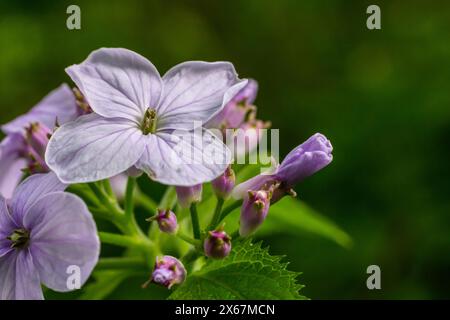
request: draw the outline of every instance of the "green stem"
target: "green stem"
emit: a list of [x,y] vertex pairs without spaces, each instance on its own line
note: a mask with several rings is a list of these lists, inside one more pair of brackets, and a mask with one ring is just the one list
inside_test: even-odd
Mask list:
[[180,232],[179,231],[176,235],[177,237],[186,242],[196,247],[197,247],[201,244],[199,240],[194,239]]
[[138,189],[135,192],[135,201],[136,205],[138,205],[149,211],[149,215],[151,215],[155,213],[157,209],[157,204],[150,198],[143,193]]
[[98,262],[96,266],[96,270],[103,269],[111,270],[112,269],[146,269],[147,265],[145,261],[141,258],[135,257],[115,257],[113,258],[101,258]]
[[148,238],[137,235],[135,236],[121,235],[104,232],[99,232],[99,237],[102,243],[114,245],[127,248],[135,248],[137,247],[143,249],[145,253],[154,250],[154,245]]
[[101,242],[108,244],[110,244],[123,247],[133,247],[141,245],[141,242],[136,237],[121,235],[104,232],[98,232]]
[[107,194],[107,195],[111,197],[115,197],[114,193],[111,186],[110,181],[109,179],[106,179],[102,181],[103,188]]
[[129,177],[128,180],[126,189],[125,200],[125,216],[127,217],[131,217],[133,216],[134,208],[134,201],[133,196],[136,183],[136,179],[132,177]]
[[116,214],[119,215],[123,214],[117,204],[112,202],[110,197],[108,197],[100,187],[95,183],[89,183],[88,185],[94,193],[98,199],[101,204],[102,205],[109,210],[112,214]]
[[208,230],[212,230],[213,229],[217,226],[220,221],[222,209],[223,208],[224,200],[223,198],[218,198],[213,217],[209,226],[208,225]]
[[88,206],[98,206],[99,204],[98,200],[97,199],[92,193],[91,189],[87,188],[86,188],[82,185],[76,184],[78,185],[71,185],[67,190],[67,191],[79,196],[81,198],[85,201]]
[[200,239],[200,229],[199,220],[198,216],[197,207],[196,203],[192,203],[190,207],[191,219],[192,220],[193,234],[195,239]]
[[241,200],[237,200],[239,201],[236,201],[225,208],[223,210],[221,214],[220,218],[218,222],[219,223],[223,220],[231,213],[236,209],[240,207],[241,206],[243,201]]

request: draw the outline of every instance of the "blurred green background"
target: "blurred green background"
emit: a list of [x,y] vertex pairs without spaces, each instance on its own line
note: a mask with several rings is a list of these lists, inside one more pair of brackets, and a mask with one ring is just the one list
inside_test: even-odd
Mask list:
[[[162,73],[173,65],[186,60],[230,60],[242,77],[253,77],[259,81],[260,91],[257,102],[260,118],[272,121],[273,127],[281,130],[281,156],[316,132],[322,132],[332,141],[334,148],[334,163],[296,188],[300,198],[333,220],[353,237],[354,243],[352,249],[345,249],[330,241],[305,234],[296,237],[279,235],[265,239],[274,254],[287,254],[291,269],[304,272],[299,281],[307,285],[302,294],[314,299],[349,298],[403,299],[408,298],[450,298],[450,207],[449,194],[450,168],[450,3],[446,1],[376,1],[316,0],[174,1],[48,1],[1,0],[0,8],[0,122],[4,123],[27,110],[49,91],[68,79],[64,72],[66,66],[81,62],[93,50],[103,46],[129,48],[149,58]],[[380,265],[382,273],[382,290],[369,291],[366,287],[366,267],[372,264]],[[66,28],[66,9],[69,4],[79,4],[82,15],[82,30],[71,31]],[[366,6],[375,3],[381,7],[382,30],[369,31],[366,27]],[[129,280],[120,287],[125,293],[143,282]]]

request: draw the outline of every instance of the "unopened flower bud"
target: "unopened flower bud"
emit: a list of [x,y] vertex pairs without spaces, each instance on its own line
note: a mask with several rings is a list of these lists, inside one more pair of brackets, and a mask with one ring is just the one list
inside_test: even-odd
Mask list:
[[270,192],[263,190],[257,191],[249,191],[248,195],[245,199],[241,209],[240,224],[240,235],[244,237],[249,235],[252,233],[263,223],[267,216],[269,210],[270,204],[270,200],[271,196]]
[[176,187],[176,189],[177,197],[180,205],[184,208],[185,208],[189,207],[192,203],[196,203],[201,201],[202,195],[202,183],[197,185],[186,187],[180,187],[182,186]]
[[31,124],[26,129],[26,146],[28,162],[28,170],[32,173],[39,173],[48,172],[49,169],[45,162],[45,153],[47,146],[49,140],[51,136],[51,131],[44,125],[36,122]]
[[158,211],[156,215],[147,220],[147,221],[151,221],[156,220],[161,231],[166,233],[173,234],[177,232],[178,227],[177,218],[175,214],[170,210],[169,209],[165,210],[161,209],[158,209]]
[[224,258],[230,254],[231,248],[231,237],[224,231],[222,227],[220,227],[216,230],[210,231],[208,236],[204,242],[204,252],[206,256],[216,259],[220,259]]
[[218,197],[224,199],[228,198],[235,185],[235,176],[234,172],[231,168],[230,166],[229,166],[222,175],[217,178],[211,182],[213,190],[217,196]]
[[[177,259],[171,256],[164,256],[162,257],[157,257],[153,273],[152,274],[151,282],[153,282],[164,286],[170,289],[173,285],[177,284],[181,284],[185,280],[186,276],[186,270],[182,263]],[[146,283],[144,287],[147,285]]]

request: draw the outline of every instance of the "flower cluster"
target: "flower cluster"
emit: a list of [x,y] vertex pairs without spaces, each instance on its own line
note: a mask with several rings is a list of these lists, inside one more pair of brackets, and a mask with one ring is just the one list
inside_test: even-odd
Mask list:
[[[68,67],[66,71],[76,87],[71,90],[65,83],[53,91],[27,113],[0,127],[6,136],[0,144],[0,299],[43,299],[41,283],[53,290],[64,292],[76,289],[84,284],[97,264],[105,267],[117,262],[102,258],[99,263],[100,242],[128,248],[154,267],[149,281],[170,288],[183,283],[194,261],[202,256],[208,259],[223,259],[230,255],[234,239],[251,236],[263,224],[270,212],[270,207],[286,195],[295,195],[294,186],[332,162],[332,146],[324,135],[316,134],[297,147],[270,171],[241,182],[232,159],[253,151],[258,145],[260,137],[259,129],[268,128],[270,123],[257,119],[255,101],[258,89],[257,81],[239,79],[233,65],[227,62],[186,62],[175,66],[162,76],[151,62],[135,52],[118,48],[104,48],[92,52],[82,63]],[[158,207],[139,187],[136,179],[141,176],[169,187]],[[212,131],[230,129],[256,133],[231,152],[227,146],[228,142]],[[189,243],[189,250],[176,257],[164,255],[166,238]],[[147,221],[151,224],[148,232],[140,228],[134,215],[135,205],[154,213]],[[223,221],[236,208],[241,209],[239,230],[226,230]],[[117,227],[118,233],[98,232],[94,218],[107,220]],[[214,213],[202,210],[201,203],[212,196],[218,198]],[[211,183],[212,192],[204,192],[205,183]],[[73,284],[71,270],[78,270]],[[209,218],[209,226],[201,226]],[[177,196],[178,206],[171,194]]]

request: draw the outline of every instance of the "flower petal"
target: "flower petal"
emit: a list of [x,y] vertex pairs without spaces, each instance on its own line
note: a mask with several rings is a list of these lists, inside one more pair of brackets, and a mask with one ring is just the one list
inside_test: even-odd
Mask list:
[[57,88],[50,92],[49,94],[27,113],[2,126],[3,131],[8,134],[15,132],[19,132],[21,133],[25,132],[25,128],[31,123],[38,122],[44,125],[49,129],[53,129],[57,119],[59,124],[63,124],[74,119],[80,114],[76,103],[75,96],[67,84],[62,84]]
[[190,186],[210,181],[214,179],[223,173],[231,161],[231,157],[230,152],[220,139],[207,130],[201,128],[194,131],[196,132],[182,131],[178,131],[170,133],[160,133],[148,136],[149,140],[145,151],[142,157],[136,165],[136,167],[144,171],[154,180],[168,185],[183,186]]
[[[196,62],[185,62],[174,67],[165,74],[163,78],[164,86],[163,96],[157,109],[158,117],[158,129],[183,129],[190,130],[203,125],[226,105],[246,84],[247,80],[240,81],[232,64],[225,62],[219,62],[211,63],[194,61]],[[194,126],[194,121],[202,122],[201,123]]]
[[276,175],[279,180],[284,182],[285,186],[292,186],[325,167],[332,161],[332,146],[329,140],[324,135],[317,133],[309,138],[309,139],[289,153],[282,162]]
[[57,191],[63,191],[67,186],[60,181],[53,172],[45,174],[34,174],[26,179],[18,186],[13,195],[11,202],[11,216],[17,225],[22,225],[23,218],[26,213],[39,199],[48,194]]
[[10,215],[7,205],[6,201],[0,194],[0,257],[1,257],[8,253],[12,250],[10,241],[6,239],[12,232],[17,226],[14,222]]
[[0,258],[0,300],[43,300],[43,295],[38,274],[35,272],[32,258],[28,250],[23,250],[19,251],[12,251],[8,254]]
[[17,251],[13,251],[1,257],[0,258],[0,300],[14,300],[15,298],[16,269]]
[[25,250],[20,250],[17,256],[16,264],[15,299],[18,300],[44,300],[43,294],[40,283],[40,279],[39,275],[36,271],[32,256],[30,253],[30,249],[23,249]]
[[0,195],[2,195],[6,198],[10,198],[12,195],[14,190],[19,183],[23,175],[22,169],[26,167],[26,161],[23,159],[21,154],[25,147],[24,144],[24,137],[19,133],[14,133],[7,136],[0,144]]
[[102,48],[91,53],[85,61],[78,65],[74,65],[67,68],[66,71],[79,88],[84,95],[91,108],[97,113],[108,118],[120,117],[140,123],[147,108],[156,107],[160,98],[162,87],[162,80],[157,70],[152,63],[140,55],[130,50],[119,48]]
[[70,290],[67,285],[69,275],[68,266],[76,266],[80,267],[81,285],[87,280],[98,260],[100,245],[94,220],[82,200],[73,194],[60,192],[55,192],[40,199],[28,212],[24,218],[24,227],[31,230],[30,249],[33,258],[34,264],[42,282],[48,287],[57,291],[65,292]]
[[58,176],[63,182],[70,183],[92,182],[112,177],[127,170],[136,163],[144,151],[146,143],[145,137],[132,121],[119,118],[104,118],[94,114],[90,114],[80,117],[75,121],[62,126],[53,134],[49,142],[46,153],[46,163]]

